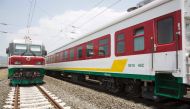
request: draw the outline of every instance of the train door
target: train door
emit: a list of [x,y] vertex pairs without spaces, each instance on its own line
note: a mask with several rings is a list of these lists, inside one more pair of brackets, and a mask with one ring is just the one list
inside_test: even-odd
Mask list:
[[179,74],[180,73],[179,71],[181,67],[180,64],[181,61],[179,61],[181,58],[182,47],[181,28],[181,11],[178,11],[171,13],[155,19],[155,31],[154,54],[153,60],[154,64],[155,78],[155,91],[154,89],[155,95],[156,95],[169,97],[179,99],[184,95],[184,88],[182,84],[181,86],[182,79],[174,76],[175,74]]
[[155,72],[164,72],[171,73],[177,71],[177,70],[179,67],[178,59],[179,57],[179,51],[181,48],[181,39],[180,34],[179,32],[181,27],[180,18],[180,12],[176,11],[178,12],[176,12],[154,19],[155,29],[154,48],[153,65],[154,65],[153,68]]

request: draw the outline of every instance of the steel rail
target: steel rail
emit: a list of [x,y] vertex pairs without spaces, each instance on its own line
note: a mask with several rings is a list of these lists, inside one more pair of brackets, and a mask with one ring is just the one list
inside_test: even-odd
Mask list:
[[18,103],[19,101],[19,86],[17,85],[15,89],[15,92],[14,99],[15,97],[14,102],[14,109],[19,109]]
[[53,106],[54,104],[55,108],[59,109],[63,109],[63,107],[58,104],[60,103],[58,103],[54,100],[53,99],[53,98],[46,93],[40,86],[36,86],[47,98],[52,104]]

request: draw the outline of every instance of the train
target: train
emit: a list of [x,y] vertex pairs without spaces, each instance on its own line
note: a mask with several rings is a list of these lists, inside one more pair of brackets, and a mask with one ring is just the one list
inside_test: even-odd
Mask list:
[[8,56],[8,77],[10,80],[10,85],[14,85],[12,86],[19,85],[24,85],[39,84],[43,83],[43,78],[45,74],[45,68],[44,70],[45,64],[45,57],[47,54],[45,47],[42,42],[38,41],[36,41],[26,38],[22,39],[16,39],[9,43],[9,47],[6,50],[6,52]]
[[147,4],[136,6],[129,9],[129,12],[125,15],[96,30],[89,33],[48,53],[46,57],[46,70],[48,75],[59,77],[68,77],[75,81],[84,81],[88,79],[99,81],[101,86],[106,90],[112,93],[117,93],[121,91],[128,95],[135,97],[141,97],[154,100],[161,98],[183,99],[187,94],[190,87],[190,0],[154,0]]

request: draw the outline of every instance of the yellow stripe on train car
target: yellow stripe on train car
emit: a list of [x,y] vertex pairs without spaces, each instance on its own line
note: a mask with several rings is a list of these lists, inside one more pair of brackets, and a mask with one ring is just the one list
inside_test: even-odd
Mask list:
[[124,69],[127,63],[127,59],[120,59],[118,60],[114,60],[112,64],[112,67],[110,68],[63,68],[63,70],[70,70],[85,71],[89,71],[104,72],[123,72]]

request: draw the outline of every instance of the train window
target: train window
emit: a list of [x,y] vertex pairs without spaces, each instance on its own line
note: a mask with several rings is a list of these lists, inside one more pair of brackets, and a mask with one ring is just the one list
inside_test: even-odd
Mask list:
[[86,47],[86,55],[88,58],[93,56],[94,54],[94,47],[93,43],[88,43]]
[[60,52],[60,58],[59,56],[60,63],[63,59],[63,52]]
[[50,56],[49,59],[49,63],[52,63],[52,56]]
[[52,57],[52,60],[54,64],[55,62],[55,53]]
[[53,55],[51,55],[50,59],[52,60],[50,60],[52,64],[53,62]]
[[108,38],[103,39],[99,40],[98,54],[100,56],[105,56],[109,55],[109,45]]
[[125,52],[125,38],[124,34],[118,34],[116,37],[116,53],[119,54],[120,54]]
[[77,59],[81,59],[82,57],[82,46],[81,46],[77,48]]
[[25,44],[15,44],[15,52],[19,52],[18,53],[20,52],[22,55],[27,49],[27,45]]
[[161,20],[157,22],[157,31],[158,39],[158,43],[161,44],[171,43],[173,40],[173,18],[171,17],[169,18],[168,18]]
[[53,54],[51,57],[51,63],[53,63]]
[[49,58],[49,63],[52,63],[52,59],[50,55]]
[[54,61],[59,62],[59,53],[57,53],[56,56],[56,60]]
[[68,58],[68,51],[64,51],[63,55],[63,59],[65,62]]
[[51,56],[49,56],[49,63],[53,63],[51,61]]
[[49,64],[49,56],[47,56],[46,59],[46,63]]
[[134,37],[134,51],[139,51],[144,50],[144,28],[139,28],[135,30]]
[[74,58],[74,49],[70,49],[70,60],[73,60]]
[[59,53],[56,53],[55,56],[55,62],[57,62],[59,57]]
[[53,63],[53,56],[51,54],[50,59],[51,63]]

